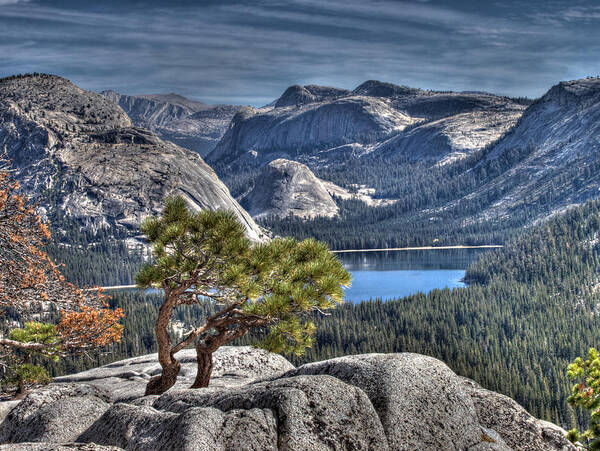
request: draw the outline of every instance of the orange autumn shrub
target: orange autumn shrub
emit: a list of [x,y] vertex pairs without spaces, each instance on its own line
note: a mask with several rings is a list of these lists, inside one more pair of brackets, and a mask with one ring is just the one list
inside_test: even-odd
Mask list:
[[[119,322],[123,315],[122,309],[113,310],[109,308],[106,297],[100,289],[81,289],[66,281],[60,271],[60,267],[44,252],[43,247],[51,238],[49,229],[27,197],[19,192],[19,184],[11,179],[7,163],[0,160],[0,311],[17,318],[24,325],[29,319],[49,318],[59,313],[58,325],[50,329],[57,335],[50,338],[46,335],[43,341],[30,334],[10,334],[6,337],[0,337],[0,367],[3,371],[15,362],[15,354],[20,355],[23,362],[27,362],[33,352],[47,357],[59,357],[82,353],[120,341],[123,327]],[[17,336],[26,338],[13,339]]]

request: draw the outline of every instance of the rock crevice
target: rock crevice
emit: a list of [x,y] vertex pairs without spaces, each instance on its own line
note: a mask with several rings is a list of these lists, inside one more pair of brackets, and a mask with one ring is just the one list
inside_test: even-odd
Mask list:
[[224,450],[415,450],[467,450],[471,451],[544,450],[575,450],[559,427],[534,418],[510,398],[484,389],[472,381],[458,376],[439,360],[416,354],[373,354],[350,356],[294,367],[280,356],[249,347],[222,347],[215,355],[215,372],[209,388],[193,390],[187,388],[193,376],[193,353],[186,351],[181,355],[182,371],[176,386],[161,396],[143,397],[143,389],[149,377],[159,371],[155,355],[141,356],[57,379],[53,384],[35,391],[10,410],[0,426],[1,443],[22,443],[13,449],[42,449],[36,443],[44,443],[49,449]]

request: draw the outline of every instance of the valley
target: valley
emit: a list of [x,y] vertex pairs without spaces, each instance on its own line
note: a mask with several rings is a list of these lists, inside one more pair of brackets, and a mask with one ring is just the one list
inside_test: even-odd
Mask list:
[[[359,186],[368,187],[375,204],[330,193],[338,208],[333,219],[321,214],[308,220],[294,216],[259,217],[263,225],[282,235],[313,236],[326,241],[335,249],[353,248],[423,246],[434,242],[474,244],[500,243],[523,227],[597,196],[597,131],[600,85],[598,79],[591,78],[558,84],[536,101],[500,98],[489,95],[427,92],[376,82],[368,82],[342,97],[309,98],[296,105],[276,107],[268,112],[245,113],[234,119],[231,129],[215,150],[207,157],[238,199],[253,198],[264,189],[262,183],[250,193],[248,188],[263,176],[259,168],[276,158],[295,159],[303,163],[321,180],[352,192]],[[347,109],[348,116],[360,124],[373,120],[370,137],[346,135],[343,127],[320,121],[317,111],[340,103],[345,97],[353,101],[385,101],[388,108],[415,119],[411,126],[401,122],[383,132],[389,114],[378,108]],[[304,133],[302,149],[290,142],[269,144],[277,136],[293,136]],[[325,137],[311,134],[309,126],[326,128],[333,135]],[[311,115],[304,132],[294,123],[307,115]],[[450,124],[459,127],[460,133],[453,133]],[[349,142],[342,145],[334,140],[343,138]],[[260,133],[254,130],[254,124],[261,124]]]
[[415,451],[600,451],[600,5],[598,1],[342,0],[132,1],[0,0],[0,451]]
[[[592,78],[559,83],[537,100],[496,96],[491,94],[429,91],[370,80],[352,90],[312,85],[292,86],[271,104],[260,108],[239,107],[206,157],[237,200],[266,228],[279,235],[312,236],[325,241],[334,249],[407,247],[412,246],[501,243],[522,228],[597,196],[598,115],[600,100],[600,80]],[[119,101],[138,126],[174,124],[193,110],[212,108],[177,96],[117,96],[115,92],[104,94]]]
[[[291,88],[271,106],[258,109],[239,108],[207,159],[214,171],[194,147],[179,147],[159,125],[195,115],[205,107],[176,97],[139,96],[134,100],[84,91],[61,77],[37,74],[0,80],[0,141],[25,192],[38,201],[46,218],[52,224],[55,241],[47,250],[61,263],[67,279],[81,285],[133,285],[133,276],[149,256],[138,228],[143,217],[158,213],[166,197],[179,193],[196,209],[225,209],[233,211],[251,239],[259,243],[271,236],[313,237],[327,242],[356,273],[357,289],[331,316],[314,315],[316,342],[304,357],[290,357],[297,364],[351,354],[373,352],[417,352],[443,359],[454,371],[517,400],[532,414],[567,427],[585,424],[586,418],[565,405],[569,385],[563,374],[568,362],[600,340],[597,311],[600,270],[596,233],[599,227],[597,167],[599,80],[590,79],[561,83],[535,102],[483,94],[428,92],[371,81],[351,91],[311,86]],[[111,290],[110,306],[126,310],[124,340],[91,360],[74,358],[48,364],[52,375],[65,374],[156,350],[152,323],[161,301],[158,294]],[[214,312],[214,304],[185,306],[174,319],[172,333],[177,334]],[[380,249],[425,259],[407,266],[378,258]],[[402,269],[442,270],[442,279],[431,273],[417,273],[412,283]],[[375,271],[361,271],[361,265],[388,271],[387,278],[371,280]],[[448,266],[428,256],[447,252]],[[111,98],[138,112],[128,116]],[[236,341],[236,345],[253,343],[252,335]],[[483,256],[463,258],[466,252]]]
[[[600,317],[596,314],[600,300],[597,285],[600,278],[600,252],[596,238],[600,224],[599,203],[591,202],[552,219],[542,226],[537,226],[508,241],[503,249],[474,251],[398,251],[405,267],[415,267],[414,262],[404,260],[417,252],[422,264],[430,268],[468,266],[465,278],[470,284],[465,288],[437,289],[394,299],[373,299],[360,302],[347,302],[326,316],[315,312],[313,319],[317,326],[316,342],[302,358],[289,357],[293,364],[300,364],[344,355],[377,352],[416,352],[441,359],[460,375],[474,379],[485,387],[505,394],[516,400],[534,415],[568,428],[586,423],[585,416],[567,406],[565,401],[571,388],[564,374],[566,365],[600,339]],[[128,357],[153,352],[155,344],[150,319],[156,314],[161,296],[133,291],[111,293],[111,305],[125,308],[125,335],[122,343],[114,347],[111,354],[99,356],[92,361],[70,360],[52,365],[54,374],[69,373]],[[180,311],[175,318],[177,324],[184,329],[214,312],[214,305],[193,305]],[[482,258],[473,260],[452,254],[445,263],[439,261],[439,252],[481,252]],[[349,270],[359,269],[363,262],[362,254],[348,253]],[[66,265],[74,272],[64,272],[71,279],[81,272],[78,267]],[[372,292],[382,292],[382,282],[378,279]],[[253,336],[238,340],[238,344],[251,344]],[[431,252],[438,252],[438,256],[426,261]],[[379,254],[368,252],[365,259]],[[388,259],[374,264],[385,266]],[[392,264],[398,270],[398,262]]]

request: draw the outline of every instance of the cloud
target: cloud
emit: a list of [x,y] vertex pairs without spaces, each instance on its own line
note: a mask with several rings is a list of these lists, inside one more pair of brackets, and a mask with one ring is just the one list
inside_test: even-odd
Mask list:
[[[560,79],[600,73],[597,57],[599,32],[589,5],[573,0],[567,9],[562,2],[498,2],[474,9],[467,1],[328,0],[199,2],[175,1],[168,3],[159,1],[127,2],[109,0],[95,4],[66,0],[42,1],[18,4],[0,0],[0,76],[18,72],[39,71],[58,73],[89,89],[98,90],[110,88],[126,93],[176,92],[209,102],[267,104],[289,85],[315,83],[352,88],[369,78],[432,89],[483,90],[516,95],[538,96]],[[559,25],[547,25],[554,15]]]

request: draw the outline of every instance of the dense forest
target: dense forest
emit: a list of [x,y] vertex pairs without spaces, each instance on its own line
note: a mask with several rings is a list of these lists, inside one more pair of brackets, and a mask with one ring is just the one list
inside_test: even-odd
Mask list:
[[329,219],[321,217],[310,220],[303,220],[295,217],[279,218],[265,218],[258,221],[260,225],[269,229],[277,236],[292,236],[298,239],[314,237],[329,244],[332,249],[349,249],[392,248],[410,246],[451,245],[462,244],[467,245],[502,244],[521,229],[526,220],[523,216],[491,222],[465,224],[461,214],[451,215],[447,213],[443,217],[424,217],[416,214],[397,217],[394,207],[371,207],[358,200],[337,200],[340,210],[340,218]]
[[55,261],[63,264],[61,271],[69,281],[79,286],[102,286],[129,285],[134,283],[133,277],[143,262],[145,253],[142,242],[128,237],[127,230],[113,226],[108,226],[92,230],[82,228],[80,224],[68,218],[53,214],[49,219],[52,225],[52,241],[45,249]]
[[597,309],[600,293],[600,251],[598,235],[600,231],[600,203],[594,202],[568,212],[509,241],[504,249],[487,253],[467,270],[470,286],[464,289],[436,290],[426,295],[420,294],[390,302],[375,300],[341,307],[333,316],[320,321],[317,345],[307,353],[305,360],[321,359],[348,353],[409,351],[427,354],[443,359],[457,373],[474,379],[486,387],[506,394],[517,400],[533,414],[568,427],[574,424],[575,416],[565,403],[570,389],[565,373],[568,363],[600,342],[600,320]]
[[[565,373],[568,363],[600,342],[600,320],[597,307],[600,295],[600,202],[590,202],[510,239],[502,250],[488,252],[467,270],[470,287],[451,290],[439,290],[386,302],[375,298],[359,303],[342,305],[329,316],[314,315],[318,328],[316,344],[301,358],[288,357],[296,364],[350,354],[373,352],[416,352],[440,358],[459,374],[474,379],[486,387],[512,396],[533,414],[569,428],[577,422],[577,414],[567,406],[566,399],[570,391]],[[124,341],[109,353],[90,359],[68,360],[53,364],[53,374],[77,371],[121,358],[156,351],[152,327],[160,301],[158,294],[147,294],[135,291],[113,293],[111,303],[126,310]],[[211,306],[194,306],[179,311],[177,320],[186,325],[194,324],[213,310]],[[67,263],[68,277],[92,284],[103,278],[90,277],[90,269]],[[109,251],[106,262],[120,255],[121,249],[104,243],[100,248]],[[77,259],[76,251],[61,254],[68,259]],[[245,337],[239,343],[250,343],[253,337]]]

